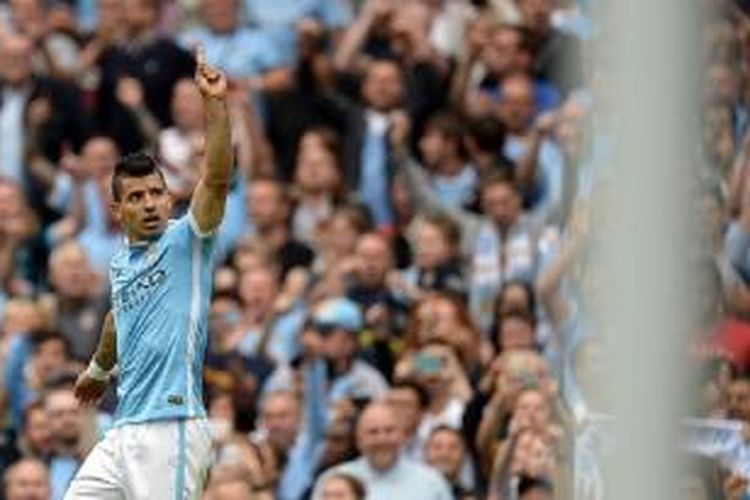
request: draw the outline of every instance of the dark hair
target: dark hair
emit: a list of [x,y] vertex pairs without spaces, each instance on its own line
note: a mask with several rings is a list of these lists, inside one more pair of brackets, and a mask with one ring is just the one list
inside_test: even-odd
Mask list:
[[42,345],[48,342],[55,341],[60,342],[63,346],[66,357],[69,357],[71,353],[71,346],[69,340],[59,332],[53,331],[42,330],[31,333],[30,338],[32,349],[32,353],[37,354]]
[[545,478],[538,478],[526,475],[519,475],[518,494],[519,497],[533,490],[540,490],[551,495],[553,494],[553,487],[551,482]]
[[276,189],[280,202],[286,205],[288,205],[290,201],[290,197],[284,183],[276,176],[263,174],[264,175],[253,176],[248,182],[247,186],[251,187],[255,185],[260,185],[264,184],[272,186]]
[[498,318],[502,315],[502,310],[501,310],[507,290],[513,287],[521,287],[525,292],[528,298],[528,313],[536,314],[537,300],[534,288],[532,284],[526,281],[518,279],[513,279],[504,283],[497,297],[496,310],[496,314]]
[[519,320],[528,323],[532,328],[532,329],[536,327],[537,322],[535,317],[532,312],[514,311],[509,311],[506,313],[501,315],[498,320],[498,327],[501,328],[504,323],[509,320]]
[[492,116],[483,116],[472,119],[468,122],[466,130],[466,135],[474,140],[478,148],[484,152],[491,152],[497,155],[502,151],[505,142],[506,132],[505,127],[500,120]]
[[343,217],[354,227],[358,234],[364,234],[373,230],[374,224],[371,214],[366,206],[358,202],[350,201],[336,208],[331,218],[338,217]]
[[376,66],[385,64],[395,68],[398,73],[400,81],[404,84],[405,78],[405,73],[401,62],[397,57],[384,54],[380,54],[371,60],[360,80],[360,84],[362,87],[371,75],[373,70]]
[[445,112],[437,112],[428,121],[425,126],[425,131],[431,130],[436,130],[448,139],[456,142],[458,155],[464,160],[467,156],[467,151],[463,139],[466,132],[466,128],[464,124],[456,115]]
[[341,138],[337,131],[327,126],[315,126],[306,130],[303,135],[310,134],[316,135],[322,143],[324,148],[335,157],[336,166],[339,171],[343,170],[343,146]]
[[480,191],[483,195],[490,188],[499,184],[508,186],[515,192],[521,194],[515,180],[514,176],[511,170],[501,169],[496,169],[483,176]]
[[446,432],[452,434],[459,439],[463,446],[466,452],[468,448],[465,441],[464,442],[464,437],[460,430],[445,424],[441,424],[434,428],[429,434],[428,438],[428,442],[436,435],[439,433]]
[[[326,152],[333,158],[334,168],[339,176],[339,183],[333,193],[336,199],[344,199],[346,195],[346,185],[344,180],[345,174],[344,163],[344,152],[342,140],[338,132],[330,127],[324,126],[315,126],[306,130],[300,138],[297,147],[297,158],[299,158],[301,151],[301,144],[303,136],[312,134],[318,138]],[[295,176],[297,171],[297,166],[295,166]]]
[[532,330],[533,339],[532,340],[532,348],[537,352],[541,352],[541,347],[537,341],[536,334],[537,321],[534,315],[520,311],[510,311],[505,314],[498,316],[494,328],[493,332],[495,343],[494,347],[495,347],[499,353],[504,351],[503,347],[501,330],[505,322],[511,320],[518,320],[527,323]]
[[346,473],[335,473],[325,480],[338,479],[342,480],[348,484],[354,495],[357,500],[364,500],[366,496],[367,492],[364,483],[354,476]]
[[122,178],[140,178],[155,174],[157,175],[166,183],[165,179],[158,162],[153,156],[145,152],[136,152],[123,157],[117,162],[112,179],[111,187],[114,201],[120,201],[122,193]]
[[440,213],[433,214],[429,214],[422,217],[422,221],[437,228],[448,243],[453,249],[457,249],[460,245],[461,241],[461,228],[454,220],[447,215]]
[[407,379],[396,382],[392,385],[391,389],[409,390],[413,392],[417,395],[419,406],[421,410],[425,410],[428,406],[430,399],[428,394],[422,386],[411,380]]
[[43,382],[43,395],[53,392],[60,391],[73,391],[78,376],[78,372],[73,365],[69,365],[60,368],[52,372]]
[[23,424],[24,429],[28,429],[28,422],[30,418],[32,413],[36,411],[45,411],[44,405],[42,400],[37,398],[25,407],[23,411],[23,420],[24,426]]
[[535,56],[538,48],[537,38],[532,30],[525,26],[520,26],[508,24],[504,24],[500,29],[512,30],[517,34],[519,38],[517,50],[529,53],[532,57]]
[[220,290],[215,290],[212,295],[210,302],[213,303],[214,301],[225,300],[240,303],[241,300],[235,289],[230,289],[226,290],[222,289]]

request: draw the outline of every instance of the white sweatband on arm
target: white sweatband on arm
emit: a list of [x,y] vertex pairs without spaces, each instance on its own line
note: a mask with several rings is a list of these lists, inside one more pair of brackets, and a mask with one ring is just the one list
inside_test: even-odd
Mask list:
[[97,363],[95,359],[92,359],[87,369],[87,375],[92,379],[98,381],[104,382],[108,381],[110,377],[111,371],[106,371]]

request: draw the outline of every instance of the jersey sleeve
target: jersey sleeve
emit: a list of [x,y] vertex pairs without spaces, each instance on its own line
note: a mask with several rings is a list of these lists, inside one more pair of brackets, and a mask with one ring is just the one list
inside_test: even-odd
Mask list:
[[164,236],[166,244],[187,253],[191,253],[196,245],[200,248],[202,254],[207,255],[212,253],[216,239],[215,231],[209,232],[205,232],[201,231],[189,210],[188,213],[178,219],[170,222]]

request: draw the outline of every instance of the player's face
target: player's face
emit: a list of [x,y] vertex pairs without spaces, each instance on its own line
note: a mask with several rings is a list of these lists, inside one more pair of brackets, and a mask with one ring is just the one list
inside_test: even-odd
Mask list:
[[172,202],[163,178],[157,174],[152,174],[144,177],[126,177],[121,179],[121,196],[120,201],[114,201],[112,207],[117,219],[122,225],[131,242],[148,240],[158,236],[165,230],[172,207]]

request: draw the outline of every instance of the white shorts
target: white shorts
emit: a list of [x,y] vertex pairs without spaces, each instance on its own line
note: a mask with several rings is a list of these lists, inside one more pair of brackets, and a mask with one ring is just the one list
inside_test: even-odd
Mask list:
[[110,430],[90,453],[74,478],[65,496],[65,500],[181,500],[201,498],[211,456],[211,442],[207,422],[203,419],[159,421],[125,425]]

